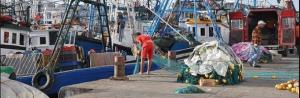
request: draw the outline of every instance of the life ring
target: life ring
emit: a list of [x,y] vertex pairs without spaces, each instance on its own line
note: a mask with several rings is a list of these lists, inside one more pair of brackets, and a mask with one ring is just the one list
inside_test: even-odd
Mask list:
[[[54,82],[54,78],[52,74],[48,71],[40,71],[38,72],[33,76],[32,81],[32,86],[44,92],[48,90],[53,86]],[[47,80],[44,80],[45,79]]]

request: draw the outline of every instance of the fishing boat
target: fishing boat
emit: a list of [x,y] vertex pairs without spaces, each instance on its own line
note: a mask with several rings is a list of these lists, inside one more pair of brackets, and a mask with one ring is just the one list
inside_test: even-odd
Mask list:
[[[108,27],[107,23],[105,28],[101,28],[101,34],[108,33],[108,35],[106,36],[101,35],[101,37],[93,36],[87,36],[81,31],[76,29],[76,32],[72,32],[71,27],[78,28],[72,24],[66,24],[68,14],[65,15],[64,20],[61,24],[65,24],[68,26],[63,26],[58,30],[43,30],[31,31],[33,33],[27,32],[28,40],[28,45],[30,41],[32,42],[31,46],[26,46],[32,48],[34,47],[41,50],[43,52],[35,51],[25,51],[25,49],[19,53],[15,53],[5,56],[1,56],[1,65],[14,67],[14,71],[17,75],[16,80],[32,86],[37,88],[49,95],[57,94],[60,88],[64,86],[74,84],[86,82],[95,80],[108,78],[114,75],[114,56],[122,56],[121,54],[115,55],[111,55],[115,52],[106,52],[111,50],[111,40]],[[94,6],[98,4],[102,7],[106,6],[105,0],[101,3],[86,0],[80,1],[71,0],[72,3],[70,3],[66,12],[70,12],[71,5],[74,6],[78,6],[73,2],[82,2],[90,4]],[[102,55],[100,61],[109,62],[100,64],[99,63],[92,63],[99,61],[99,58],[95,60],[87,60],[86,57],[92,59],[96,57],[89,57],[89,50],[92,49],[96,51],[95,55]],[[125,69],[126,75],[132,74],[135,64],[129,63],[125,63]],[[108,16],[105,10],[96,9],[102,13],[98,13],[106,17]],[[152,70],[160,68],[154,64]],[[103,22],[108,23],[106,19],[102,21],[97,21],[102,24]],[[81,63],[86,63],[87,62],[94,65],[84,65]],[[12,43],[11,38],[8,42]],[[6,33],[1,33],[1,35]],[[32,39],[29,41],[30,37]],[[76,13],[72,13],[73,15]],[[52,40],[51,35],[53,38]]]
[[[1,61],[5,66],[14,66],[17,77],[16,80],[33,86],[41,90],[50,95],[58,93],[59,89],[63,86],[107,78],[113,76],[113,56],[108,57],[108,55],[114,54],[108,51],[113,51],[113,45],[122,47],[123,46],[130,49],[132,38],[131,34],[127,36],[129,45],[117,42],[112,36],[111,31],[117,31],[110,27],[108,19],[110,19],[107,14],[106,4],[105,0],[100,3],[90,0],[71,0],[65,12],[66,13],[62,22],[58,29],[52,31],[53,27],[49,28],[49,25],[45,26],[45,30],[38,30],[28,34],[31,39],[32,44],[31,48],[35,47],[40,48],[42,52],[32,51],[27,51],[23,53],[6,56],[1,57]],[[133,6],[125,11],[129,17],[129,22],[135,19],[134,10],[129,10],[133,7],[147,9],[146,13],[141,11],[142,10],[137,9],[140,13],[145,14],[153,13],[147,19],[149,20],[143,20],[143,18],[137,18],[139,22],[131,26],[133,22],[127,23],[128,29],[127,31],[134,32],[145,32],[152,36],[154,32],[148,32],[155,28],[160,27],[157,23],[163,18],[160,18],[168,15],[166,13],[156,12],[151,12],[152,9],[156,9],[158,12],[160,8],[166,10],[164,6],[171,6],[170,0],[165,0],[155,4],[155,7],[151,8],[146,6],[143,7]],[[79,15],[75,15],[76,11],[72,8],[80,5],[75,4],[78,2],[86,2],[89,9],[84,12],[88,12],[88,31],[77,30],[81,24],[77,20],[84,17]],[[92,49],[99,53],[106,54],[100,61],[110,61],[110,63],[101,64],[94,66],[83,64],[85,63],[94,61],[84,59],[87,57],[94,58],[89,56],[89,51]],[[173,50],[173,51],[185,49],[190,47],[189,43],[184,36],[183,39],[174,41],[167,50]],[[132,74],[135,64],[129,63],[125,63],[125,71],[127,75]],[[151,70],[159,69],[158,65],[154,64]],[[43,13],[43,15],[52,18],[51,14]],[[55,23],[47,20],[46,24]],[[100,17],[96,17],[95,13],[98,13]],[[105,57],[109,58],[111,60],[105,60]],[[97,20],[98,24],[92,22]],[[163,15],[158,15],[155,13],[160,13]],[[70,18],[69,12],[72,14]],[[93,36],[98,34],[100,36]],[[178,31],[173,28],[173,30]],[[94,6],[99,5],[101,6]]]
[[23,51],[28,50],[28,42],[30,29],[25,27],[20,27],[19,25],[7,23],[3,23],[5,24],[1,24],[0,28],[1,36],[0,34],[1,40],[0,42],[1,52],[0,54],[4,55],[4,54],[20,52],[25,52]]
[[[199,18],[196,23],[194,18],[185,18],[185,21],[178,26],[182,27],[186,27],[184,28],[187,29],[188,32],[192,32],[193,35],[195,40],[201,43],[208,42],[206,41],[211,41],[215,40],[214,38],[214,34],[215,30],[214,30],[212,22],[207,18],[203,17],[205,18]],[[229,41],[229,26],[225,23],[221,22],[221,20],[217,20],[217,25],[220,29],[222,33],[222,37],[225,43],[228,43]]]

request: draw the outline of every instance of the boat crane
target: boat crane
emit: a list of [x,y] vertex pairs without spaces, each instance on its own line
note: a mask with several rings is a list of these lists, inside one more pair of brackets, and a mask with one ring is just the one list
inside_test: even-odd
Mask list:
[[[14,17],[18,18],[17,22],[22,23],[24,23],[20,25],[27,27],[30,27],[30,21],[29,23],[30,17],[30,5],[32,4],[31,1],[14,0],[9,1],[11,2],[0,1],[1,2],[0,7],[0,16],[3,15],[7,15],[13,18]],[[17,10],[14,8],[18,7],[19,9]],[[25,5],[25,9],[24,7]]]
[[[166,12],[165,14],[167,7],[168,7],[170,6],[172,2],[169,2],[172,0],[165,0],[161,2],[163,3],[158,5],[160,5],[158,8],[157,12],[154,12],[155,15],[156,13],[156,17],[154,17],[153,21],[150,27],[148,28],[150,28],[148,32],[149,35],[153,36],[155,32],[155,31],[160,25],[160,21],[162,20],[158,18],[165,16]],[[145,7],[153,13],[153,12],[150,8],[145,6]]]
[[93,5],[92,4],[88,4],[88,32],[89,34],[88,35],[92,34],[94,22],[95,10]]
[[214,37],[215,37],[218,42],[224,42],[221,34],[220,29],[217,25],[216,22],[216,16],[210,11],[212,11],[210,5],[209,6],[209,1],[207,0],[205,0],[205,7],[208,13],[208,15],[209,15],[213,25],[213,27],[215,31]]
[[[155,17],[151,26],[148,33],[150,35],[154,35],[154,34],[160,25],[160,22],[158,21],[162,21],[163,22],[174,31],[177,33],[187,41],[189,42],[189,40],[187,39],[174,28],[167,22],[169,21],[165,21],[165,20],[161,18],[164,17],[167,13],[166,11],[169,6],[170,8],[170,6],[172,2],[169,2],[169,0],[164,0],[159,8],[159,12],[155,12],[148,8],[156,17]],[[213,27],[216,31],[214,35],[217,40],[223,41],[220,31],[220,29],[217,25],[216,22],[216,18],[215,14],[214,16],[211,7],[211,5],[221,6],[220,5],[216,5],[217,4],[216,1],[212,0],[206,0],[202,1],[206,10],[208,13],[209,17],[210,17],[213,24]],[[194,14],[197,14],[196,9],[197,11],[195,4],[196,6],[196,2],[201,2],[197,0],[193,0],[194,2],[194,8],[193,10]],[[178,8],[179,13],[175,16],[177,17],[177,16],[179,17],[181,13],[181,12],[185,10],[179,10]],[[194,19],[197,20],[197,15],[195,15]],[[179,21],[179,19],[180,18],[176,18],[177,20],[175,21]],[[176,7],[174,8],[176,9]],[[222,7],[218,7],[220,8]],[[174,10],[176,11],[178,10]]]

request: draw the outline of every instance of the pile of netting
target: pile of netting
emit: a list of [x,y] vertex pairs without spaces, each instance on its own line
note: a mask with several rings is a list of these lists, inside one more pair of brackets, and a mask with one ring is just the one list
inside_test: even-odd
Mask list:
[[206,92],[201,89],[197,87],[192,85],[188,85],[188,86],[176,89],[175,92],[177,94],[187,94],[198,93],[202,93]]
[[268,50],[262,46],[255,46],[250,42],[241,42],[236,44],[235,44],[231,46],[233,50],[238,57],[239,58],[243,61],[246,61],[250,63],[250,62],[254,62],[267,63],[272,62],[272,56],[270,52]]
[[178,73],[177,83],[178,82],[180,82],[192,84],[198,84],[199,79],[215,79],[217,84],[226,84],[230,85],[237,84],[243,80],[243,64],[240,60],[233,52],[230,46],[229,46],[224,43],[219,43],[215,41],[211,41],[213,42],[209,42],[203,43],[203,44],[196,47],[192,53],[188,58],[183,61],[186,65],[185,67],[181,67],[180,73]]

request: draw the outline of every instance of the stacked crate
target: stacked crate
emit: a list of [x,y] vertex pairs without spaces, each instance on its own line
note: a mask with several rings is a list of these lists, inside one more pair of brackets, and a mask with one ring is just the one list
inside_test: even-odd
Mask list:
[[76,48],[76,46],[64,46],[62,50],[61,55],[59,57],[59,63],[60,67],[59,65],[60,70],[69,70],[73,69],[80,68],[80,65],[79,61],[81,60],[79,60],[77,55],[80,53],[77,53]]

